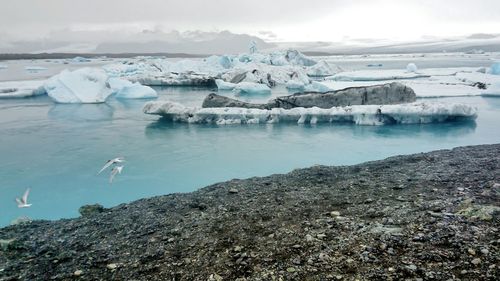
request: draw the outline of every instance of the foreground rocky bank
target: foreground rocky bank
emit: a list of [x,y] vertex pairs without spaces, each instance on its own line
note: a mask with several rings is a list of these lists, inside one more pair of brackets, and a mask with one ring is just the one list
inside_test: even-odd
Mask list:
[[192,193],[163,196],[140,200],[108,209],[86,208],[82,218],[50,222],[38,221],[0,229],[0,280],[312,280],[498,280],[500,276],[500,215],[500,144],[459,148],[406,156],[400,156],[353,166],[328,167],[322,166],[296,170],[288,174],[242,180],[234,180],[209,186]]

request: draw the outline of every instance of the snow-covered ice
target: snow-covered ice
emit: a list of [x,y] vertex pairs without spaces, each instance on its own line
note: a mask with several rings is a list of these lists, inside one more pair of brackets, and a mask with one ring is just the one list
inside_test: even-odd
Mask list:
[[478,112],[474,107],[463,104],[435,103],[413,103],[397,105],[365,105],[341,107],[334,107],[329,109],[311,108],[297,108],[289,109],[275,108],[270,110],[237,108],[210,108],[186,107],[178,103],[167,101],[147,102],[142,110],[147,114],[160,115],[177,122],[196,123],[235,124],[292,122],[301,123],[313,123],[349,122],[361,125],[407,124],[436,123],[476,118]]
[[341,68],[335,65],[331,65],[327,62],[324,60],[319,61],[319,62],[312,66],[308,67],[307,71],[307,75],[313,77],[322,77],[331,76],[343,71],[342,70]]
[[217,79],[215,80],[218,90],[221,91],[230,91],[234,89],[236,85],[235,83],[227,82],[221,79]]
[[47,80],[44,86],[47,93],[55,102],[62,103],[103,103],[112,92],[107,83],[108,77],[102,69],[94,68],[82,68],[74,71],[65,70]]

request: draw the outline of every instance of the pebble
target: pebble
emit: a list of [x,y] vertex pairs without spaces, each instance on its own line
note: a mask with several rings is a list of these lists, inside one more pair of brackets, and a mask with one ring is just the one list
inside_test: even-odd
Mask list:
[[83,273],[83,271],[81,270],[77,270],[72,274],[75,276],[81,276]]
[[175,241],[175,239],[174,238],[170,238],[166,241],[170,243]]
[[488,255],[489,251],[488,249],[484,248],[480,250],[483,255]]
[[307,234],[306,237],[305,236],[307,242],[309,242],[313,241],[313,237],[309,234]]
[[293,273],[297,270],[293,267],[289,267],[288,269],[287,267],[287,272],[292,273]]
[[117,268],[117,264],[113,263],[109,264],[107,266],[108,269],[113,270]]
[[333,217],[339,217],[340,216],[340,212],[338,211],[333,211],[329,214]]
[[322,233],[320,234],[318,234],[317,237],[318,239],[322,239],[326,237],[326,235]]
[[416,271],[417,270],[417,266],[413,264],[409,264],[411,265],[406,266],[407,269],[411,271]]
[[481,259],[477,258],[474,259],[470,262],[475,265],[477,265],[481,263]]
[[467,249],[469,250],[467,250],[470,255],[475,255],[476,253],[474,249],[470,248]]
[[235,252],[240,252],[242,249],[242,247],[240,246],[235,246],[234,249]]
[[231,189],[230,188],[228,192],[234,194],[240,192],[236,189],[232,188]]

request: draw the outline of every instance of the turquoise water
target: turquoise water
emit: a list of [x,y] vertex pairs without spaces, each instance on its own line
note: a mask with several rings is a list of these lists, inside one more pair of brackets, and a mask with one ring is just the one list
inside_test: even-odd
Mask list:
[[[143,114],[141,110],[145,101],[120,101],[112,99],[106,104],[92,105],[56,105],[47,96],[27,99],[1,100],[0,108],[0,225],[8,225],[15,217],[26,216],[36,219],[51,219],[76,217],[79,206],[96,202],[108,207],[148,196],[191,191],[219,181],[288,172],[293,169],[319,164],[332,165],[344,165],[379,159],[393,155],[413,153],[466,145],[500,142],[498,123],[500,119],[500,99],[475,97],[440,99],[446,102],[465,102],[478,106],[479,116],[476,122],[427,125],[361,126],[346,124],[327,124],[309,125],[281,124],[237,125],[229,126],[174,124],[161,121],[156,117]],[[199,104],[210,90],[191,88],[158,88],[162,99],[169,99],[192,105]],[[97,177],[96,173],[106,160],[118,156],[125,156],[127,160],[122,174],[118,175],[113,186],[108,184],[109,171]],[[30,200],[33,206],[27,209],[18,209],[13,199],[22,195],[26,187],[31,187]]]

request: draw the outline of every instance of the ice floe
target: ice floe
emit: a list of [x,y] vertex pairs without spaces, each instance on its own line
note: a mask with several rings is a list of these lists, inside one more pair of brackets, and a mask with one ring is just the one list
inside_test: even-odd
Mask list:
[[248,82],[241,82],[237,84],[236,84],[233,90],[235,92],[238,94],[243,95],[269,95],[271,94],[271,90],[267,85],[258,83]]
[[158,115],[170,120],[177,122],[195,123],[236,124],[272,123],[284,122],[314,123],[348,122],[363,125],[408,124],[435,123],[471,119],[476,119],[477,111],[474,107],[463,104],[437,103],[414,103],[395,105],[366,105],[339,107],[334,107],[329,109],[311,108],[296,108],[290,109],[274,108],[269,110],[261,109],[231,108],[210,108],[186,107],[178,103],[167,101],[147,102],[143,109],[144,113]]
[[46,67],[38,66],[26,66],[25,69],[26,71],[35,72],[47,70],[47,68]]
[[492,65],[490,68],[489,73],[495,75],[500,75],[500,62],[497,62],[493,64]]
[[112,91],[107,84],[108,77],[102,69],[94,68],[82,68],[74,71],[64,70],[59,74],[52,77],[44,83],[44,87],[48,95],[57,103],[101,103],[105,102],[108,96],[112,94]]
[[14,81],[0,82],[0,98],[24,98],[38,95],[42,95],[46,93],[43,86],[44,82],[43,80],[28,80],[26,81]]

